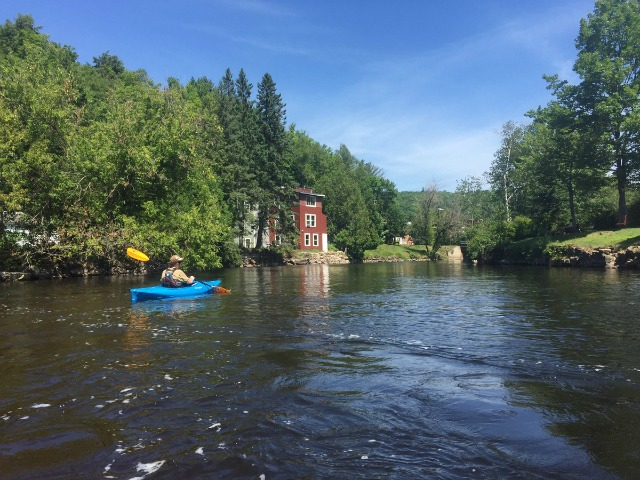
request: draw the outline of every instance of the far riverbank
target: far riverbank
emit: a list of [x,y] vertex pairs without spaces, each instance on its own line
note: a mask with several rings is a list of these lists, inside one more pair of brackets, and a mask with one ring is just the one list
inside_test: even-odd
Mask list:
[[582,232],[566,235],[537,237],[514,242],[500,250],[487,255],[487,263],[502,264],[533,265],[541,265],[551,267],[621,268],[634,269],[640,268],[640,228],[620,229],[622,230]]
[[[478,263],[543,266],[550,267],[572,267],[640,269],[640,228],[629,228],[618,230],[581,233],[566,235],[537,237],[514,242],[498,250],[486,253]],[[286,255],[267,250],[243,256],[242,267],[277,266],[315,264],[346,264],[351,263],[347,255],[340,251],[321,252],[307,251],[294,251]],[[0,272],[0,282],[22,281],[58,277],[137,275],[150,273],[139,265],[128,262],[126,258],[106,271],[86,265],[71,269],[66,274],[38,272]],[[424,245],[381,245],[377,249],[365,252],[364,263],[416,261],[429,261],[429,253]],[[438,259],[462,261],[472,261],[463,257],[463,253],[458,245],[442,246],[438,252]]]

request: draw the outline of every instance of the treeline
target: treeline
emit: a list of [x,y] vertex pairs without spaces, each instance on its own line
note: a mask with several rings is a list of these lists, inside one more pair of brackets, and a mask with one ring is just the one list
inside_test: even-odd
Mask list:
[[418,192],[399,192],[378,167],[354,157],[343,144],[336,150],[320,144],[287,122],[285,105],[272,77],[266,72],[255,89],[243,71],[226,71],[217,84],[206,78],[192,79],[184,85],[170,77],[165,85],[156,84],[143,70],[128,71],[118,57],[107,52],[93,59],[93,64],[80,64],[72,47],[57,45],[40,32],[29,15],[22,15],[0,27],[0,270],[28,269],[63,270],[70,265],[113,265],[131,244],[161,260],[175,252],[188,255],[190,268],[203,269],[237,265],[241,262],[242,236],[257,229],[259,242],[267,226],[275,225],[286,246],[296,245],[290,210],[296,187],[309,187],[325,195],[329,242],[355,259],[363,258],[364,251],[407,234],[435,255],[439,246],[467,241],[471,258],[496,257],[511,240],[589,228],[607,229],[638,225],[640,206],[640,4],[635,0],[597,0],[593,11],[580,25],[574,69],[580,81],[574,84],[555,76],[545,76],[553,101],[528,112],[529,124],[504,123],[501,144],[484,178],[468,177],[459,181],[455,192],[444,192],[434,184]]
[[640,196],[638,190],[640,178],[640,3],[636,0],[596,0],[593,12],[582,20],[576,42],[577,56],[573,69],[580,81],[574,84],[555,76],[544,76],[553,98],[548,104],[526,113],[531,120],[529,124],[505,123],[502,132],[502,143],[485,178],[467,178],[459,182],[456,194],[450,199],[433,189],[425,189],[419,198],[419,214],[424,218],[421,237],[437,244],[451,239],[468,241],[471,258],[499,257],[502,247],[514,240],[555,233],[568,233],[586,229],[609,229],[640,225]]
[[217,84],[206,78],[192,79],[184,85],[170,77],[165,86],[155,83],[144,70],[128,71],[118,57],[107,52],[93,58],[93,64],[80,64],[73,48],[50,41],[29,15],[21,15],[0,27],[0,193],[1,222],[0,270],[28,269],[62,271],[72,265],[109,265],[122,256],[126,246],[134,246],[163,261],[172,253],[187,254],[191,269],[207,269],[240,264],[241,237],[251,229],[258,229],[258,248],[265,228],[275,223],[282,237],[293,245],[294,234],[290,211],[296,187],[306,186],[326,195],[329,241],[355,259],[380,243],[402,233],[403,225],[397,207],[397,190],[376,166],[354,157],[343,144],[336,152],[286,123],[286,108],[273,79],[266,72],[255,89],[241,69],[235,77],[228,69]]

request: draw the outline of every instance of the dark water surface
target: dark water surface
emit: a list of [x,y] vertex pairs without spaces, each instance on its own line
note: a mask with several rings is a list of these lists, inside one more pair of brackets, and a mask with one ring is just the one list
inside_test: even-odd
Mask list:
[[0,285],[0,479],[295,479],[640,478],[640,275],[632,272],[531,268],[470,267],[456,263],[397,263],[391,264],[289,267],[227,270],[217,273],[233,294],[189,300],[131,304],[128,288],[154,283],[152,278],[103,278]]

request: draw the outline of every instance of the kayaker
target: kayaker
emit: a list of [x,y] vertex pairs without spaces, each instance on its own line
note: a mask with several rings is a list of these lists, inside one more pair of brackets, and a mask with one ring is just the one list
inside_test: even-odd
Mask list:
[[174,255],[170,258],[168,267],[162,272],[161,282],[163,286],[174,287],[182,287],[192,285],[196,278],[193,276],[188,277],[184,271],[180,268],[180,264],[184,259],[178,255]]

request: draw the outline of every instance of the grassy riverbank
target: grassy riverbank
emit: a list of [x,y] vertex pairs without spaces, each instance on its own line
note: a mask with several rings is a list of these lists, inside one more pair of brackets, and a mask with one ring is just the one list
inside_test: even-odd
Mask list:
[[[505,249],[505,257],[514,260],[525,262],[538,263],[542,260],[546,263],[549,259],[577,249],[587,251],[609,249],[613,252],[622,251],[634,246],[640,246],[640,228],[628,228],[619,230],[582,232],[574,234],[550,235],[526,239],[514,242]],[[426,260],[430,257],[424,245],[380,245],[376,249],[365,251],[364,261],[391,261]],[[441,258],[446,258],[451,246],[443,246],[438,253]]]
[[392,260],[428,260],[429,255],[424,245],[388,245],[384,244],[379,246],[375,249],[365,251],[364,258],[365,261],[385,260],[389,261]]
[[640,228],[627,228],[613,231],[603,231],[583,232],[572,234],[539,237],[521,240],[513,243],[507,247],[506,251],[509,256],[517,256],[524,257],[539,256],[551,251],[555,251],[567,248],[577,248],[586,250],[607,249],[614,251],[624,250],[632,246],[636,246],[640,245]]

